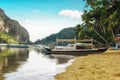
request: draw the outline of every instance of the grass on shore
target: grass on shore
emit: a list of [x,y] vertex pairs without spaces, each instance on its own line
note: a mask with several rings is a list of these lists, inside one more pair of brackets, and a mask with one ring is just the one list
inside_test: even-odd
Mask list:
[[118,50],[109,50],[103,53],[99,54],[91,54],[87,56],[84,56],[76,58],[72,65],[71,65],[68,67],[67,67],[65,72],[58,74],[55,76],[56,80],[120,80],[120,49]]

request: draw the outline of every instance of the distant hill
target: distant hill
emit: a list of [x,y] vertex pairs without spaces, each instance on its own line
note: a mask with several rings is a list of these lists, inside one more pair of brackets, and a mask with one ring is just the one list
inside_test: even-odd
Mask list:
[[[12,39],[12,37],[16,39],[17,41],[23,43],[21,42],[29,41],[29,34],[27,30],[19,24],[19,22],[8,17],[0,7],[0,33],[1,31],[3,35],[5,32],[5,36],[7,33],[7,36],[11,36]],[[9,43],[6,41],[5,40],[10,38],[3,39],[3,37],[0,37],[0,42],[3,43],[1,42],[5,42]]]
[[56,38],[61,39],[71,39],[75,38],[76,33],[75,32],[74,27],[69,27],[71,28],[65,28],[63,29],[59,32],[55,34],[51,34],[51,35],[46,37],[41,40],[39,40],[35,41],[35,44],[48,44],[52,43],[56,41]]

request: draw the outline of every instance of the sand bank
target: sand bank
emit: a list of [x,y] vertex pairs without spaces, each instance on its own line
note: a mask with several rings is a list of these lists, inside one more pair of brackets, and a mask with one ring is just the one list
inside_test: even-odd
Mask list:
[[58,74],[55,76],[56,80],[120,80],[120,49],[118,50],[109,50],[103,53],[99,54],[91,54],[87,56],[84,56],[76,58],[74,62],[68,67],[67,67],[65,72]]

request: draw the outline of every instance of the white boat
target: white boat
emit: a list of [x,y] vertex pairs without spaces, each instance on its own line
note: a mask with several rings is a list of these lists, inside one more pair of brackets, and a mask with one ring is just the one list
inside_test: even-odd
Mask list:
[[[70,54],[75,55],[73,54],[82,55],[80,54],[84,55],[82,54],[94,53],[103,52],[107,50],[108,48],[109,47],[99,48],[94,48],[94,46],[92,40],[89,40],[91,42],[89,43],[78,43],[77,39],[76,42],[73,44],[69,44],[66,46],[57,46],[53,49],[49,49],[47,48],[45,49],[49,52],[47,53],[54,54]],[[85,40],[83,41],[87,41],[88,42],[88,40]],[[64,40],[65,40],[65,39],[64,38]],[[60,40],[59,39],[59,41],[60,41]],[[61,39],[61,41],[62,41],[62,40]],[[67,41],[67,40],[66,39],[66,41]],[[69,39],[69,41],[70,41],[70,40]],[[79,41],[80,41],[80,40],[79,39]]]

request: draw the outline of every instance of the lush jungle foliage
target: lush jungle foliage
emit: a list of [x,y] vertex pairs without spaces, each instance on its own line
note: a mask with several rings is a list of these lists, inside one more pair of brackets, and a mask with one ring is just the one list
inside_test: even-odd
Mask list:
[[14,43],[18,43],[18,42],[15,38],[4,32],[0,32],[0,43],[6,43],[10,44]]
[[82,16],[83,23],[80,25],[78,25],[76,26],[77,34],[80,38],[93,38],[93,39],[103,43],[103,44],[110,45],[113,41],[113,39],[116,34],[120,34],[120,0],[85,0],[87,4],[85,10],[84,9],[84,14]]

